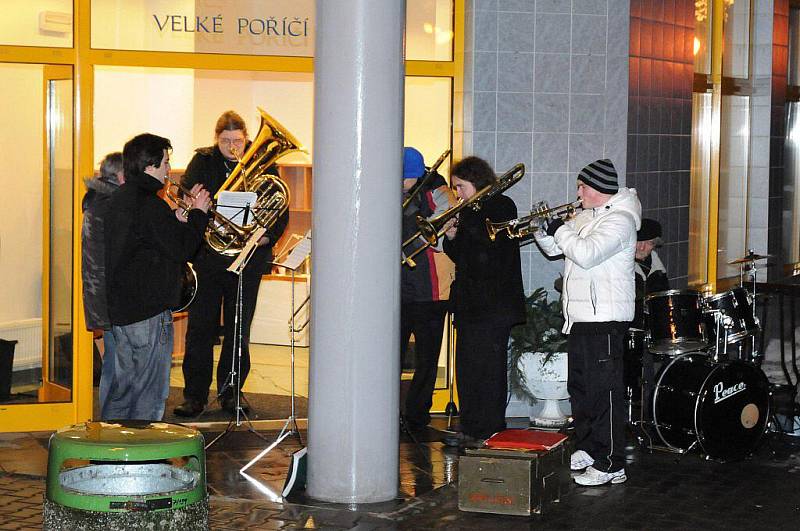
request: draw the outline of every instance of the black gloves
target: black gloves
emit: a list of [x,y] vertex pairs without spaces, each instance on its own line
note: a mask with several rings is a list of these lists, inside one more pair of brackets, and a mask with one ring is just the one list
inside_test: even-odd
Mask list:
[[564,224],[564,220],[558,218],[548,221],[548,222],[545,230],[546,234],[552,237],[559,228]]

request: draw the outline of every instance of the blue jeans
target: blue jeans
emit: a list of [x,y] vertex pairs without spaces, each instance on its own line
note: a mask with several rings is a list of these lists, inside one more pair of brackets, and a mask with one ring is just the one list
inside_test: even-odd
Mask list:
[[103,354],[101,373],[99,388],[99,401],[101,413],[101,420],[106,420],[110,418],[105,415],[105,411],[107,404],[107,400],[109,389],[113,380],[115,360],[114,353],[116,346],[113,334],[111,330],[104,330],[103,334],[104,356]]
[[112,326],[112,332],[115,344],[114,353],[113,373],[101,415],[103,419],[135,419],[157,421],[162,419],[169,390],[169,377],[174,335],[172,316],[170,310],[165,311],[151,318],[124,326]]

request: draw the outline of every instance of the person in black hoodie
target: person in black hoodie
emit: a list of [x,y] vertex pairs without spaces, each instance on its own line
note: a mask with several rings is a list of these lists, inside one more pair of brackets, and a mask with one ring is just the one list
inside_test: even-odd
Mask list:
[[[232,366],[236,301],[238,286],[238,275],[226,270],[234,259],[219,254],[204,243],[192,261],[198,277],[198,288],[195,299],[189,309],[186,346],[182,369],[184,378],[184,402],[175,408],[174,414],[184,417],[199,416],[207,404],[213,369],[213,345],[218,336],[221,306],[223,313],[223,344],[216,372],[218,397],[224,410],[234,414],[236,402],[233,386],[239,390],[243,387],[250,368],[249,337],[262,275],[268,271],[272,260],[272,248],[287,226],[289,217],[288,208],[262,239],[243,272],[241,331],[241,371],[237,382],[225,387]],[[236,166],[237,160],[249,147],[245,121],[235,111],[227,111],[219,117],[215,127],[215,145],[197,149],[183,176],[182,184],[186,189],[200,182],[214,196]],[[277,176],[277,171],[274,166],[266,170]]]
[[123,160],[125,183],[113,194],[105,220],[106,274],[108,309],[116,348],[114,376],[108,391],[107,418],[124,419],[161,420],[169,390],[169,375],[173,342],[173,331],[171,309],[178,304],[180,292],[180,277],[184,263],[194,255],[201,241],[208,219],[209,193],[196,185],[191,191],[192,197],[187,200],[191,207],[182,219],[156,194],[162,189],[169,172],[170,140],[146,133],[137,136],[126,143],[123,150]]
[[[479,445],[492,434],[505,429],[505,412],[507,397],[507,348],[511,327],[526,320],[524,296],[518,243],[505,237],[490,240],[484,223],[487,218],[497,223],[517,218],[517,210],[513,200],[504,195],[497,195],[484,201],[477,212],[469,208],[462,210],[456,222],[447,229],[444,249],[456,265],[455,280],[451,289],[451,300],[457,329],[456,350],[456,374],[461,412],[460,421],[462,433],[458,441],[468,446]],[[477,157],[466,157],[451,169],[451,183],[460,199],[467,201],[480,190],[496,182],[495,173],[487,162]]]

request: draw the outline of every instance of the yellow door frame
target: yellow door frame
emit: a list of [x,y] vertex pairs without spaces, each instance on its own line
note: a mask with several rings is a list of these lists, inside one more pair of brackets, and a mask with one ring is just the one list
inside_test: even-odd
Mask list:
[[[51,430],[67,424],[89,420],[92,416],[93,336],[85,328],[82,303],[80,230],[82,215],[80,207],[83,194],[82,176],[92,175],[94,170],[93,149],[93,91],[95,66],[132,66],[221,70],[238,70],[313,73],[313,58],[295,57],[91,49],[91,0],[73,0],[73,46],[69,48],[54,48],[31,46],[0,46],[0,62],[58,65],[71,69],[74,84],[73,143],[73,311],[73,368],[71,401],[28,404],[0,405],[0,432]],[[465,10],[464,0],[453,0],[453,21],[454,41],[452,61],[406,61],[406,75],[413,76],[451,77],[453,82],[452,124],[453,159],[460,158],[463,150],[463,86]],[[449,390],[437,390],[433,398],[436,406],[449,399]],[[43,272],[43,282],[49,278],[49,263],[45,260],[46,268]],[[47,315],[43,306],[43,328],[47,326]]]

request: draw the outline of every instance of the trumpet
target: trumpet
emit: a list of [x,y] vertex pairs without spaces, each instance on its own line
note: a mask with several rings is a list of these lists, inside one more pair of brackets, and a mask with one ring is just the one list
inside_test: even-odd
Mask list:
[[[191,209],[192,205],[183,199],[183,196],[194,197],[190,190],[167,176],[166,180],[169,185],[165,189],[164,193],[167,199],[174,204],[185,213]],[[240,226],[218,212],[213,206],[209,206],[208,212],[217,223],[209,223],[208,230],[218,230],[218,226],[225,226],[227,231],[238,235],[239,238],[246,242],[248,233]],[[173,192],[173,187],[178,190],[180,194]]]
[[[519,163],[506,172],[493,183],[476,192],[472,197],[465,201],[461,201],[457,204],[434,218],[428,219],[418,215],[416,219],[418,231],[402,243],[403,257],[400,265],[406,264],[413,269],[416,265],[415,257],[430,247],[436,246],[448,227],[448,223],[452,220],[464,209],[470,208],[476,212],[480,210],[483,202],[503,192],[521,180],[525,172],[525,164]],[[406,248],[419,239],[423,243],[406,255]]]
[[493,222],[487,218],[486,221],[486,228],[491,241],[495,240],[498,233],[506,232],[508,238],[513,239],[525,238],[537,230],[547,221],[556,218],[563,219],[567,219],[573,216],[581,206],[581,200],[551,208],[550,209],[545,201],[541,201],[534,206],[530,214],[526,216],[511,220],[502,222]]

